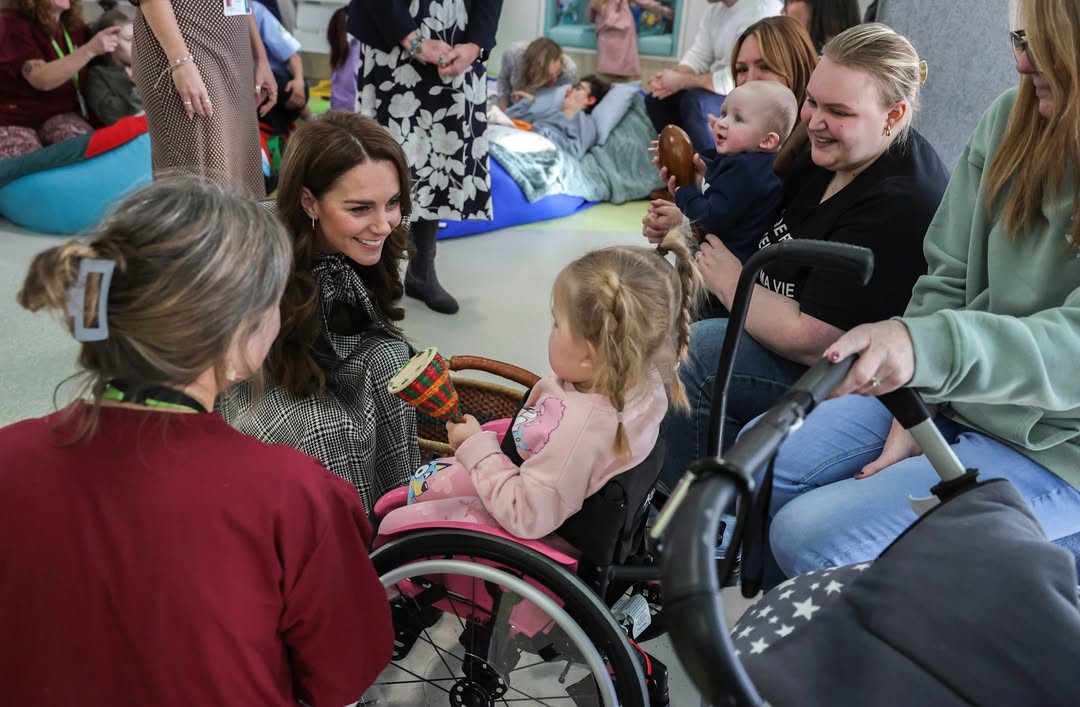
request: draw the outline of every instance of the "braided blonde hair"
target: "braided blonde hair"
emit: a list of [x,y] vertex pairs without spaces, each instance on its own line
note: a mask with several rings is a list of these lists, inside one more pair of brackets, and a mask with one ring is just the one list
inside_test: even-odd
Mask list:
[[[574,261],[560,272],[554,285],[554,296],[575,340],[592,344],[596,351],[592,391],[606,396],[619,414],[624,410],[627,393],[644,384],[652,367],[657,369],[668,388],[670,401],[679,409],[687,410],[689,405],[685,390],[677,374],[677,367],[687,356],[693,308],[701,286],[700,277],[692,261],[685,232],[680,229],[669,233],[658,249],[622,246],[593,251]],[[615,453],[625,457],[631,451],[624,426],[620,418],[613,445]],[[674,255],[674,268],[663,256],[664,251]]]

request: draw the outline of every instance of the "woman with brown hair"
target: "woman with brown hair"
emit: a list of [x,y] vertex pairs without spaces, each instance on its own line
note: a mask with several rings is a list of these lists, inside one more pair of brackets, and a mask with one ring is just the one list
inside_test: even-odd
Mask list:
[[208,181],[189,178],[158,181],[128,197],[86,242],[72,241],[37,254],[17,299],[24,308],[57,312],[80,345],[79,363],[89,395],[44,418],[26,420],[0,429],[0,568],[0,636],[0,701],[7,705],[296,705],[342,705],[356,702],[389,661],[393,633],[385,595],[366,552],[372,531],[354,490],[305,454],[240,435],[209,410],[223,390],[257,371],[278,330],[279,301],[290,273],[290,240],[279,223],[256,203]]
[[504,110],[521,98],[533,98],[538,90],[545,87],[576,84],[578,77],[577,65],[572,58],[566,55],[560,45],[550,38],[542,37],[532,41],[527,45],[523,42],[516,43],[507,48],[501,56],[496,88],[499,106]]
[[399,144],[373,120],[354,113],[333,110],[317,120],[301,125],[290,141],[281,170],[275,210],[293,239],[294,265],[281,302],[281,332],[267,359],[266,392],[258,397],[251,386],[239,386],[218,407],[232,425],[265,441],[286,444],[306,452],[355,485],[368,510],[383,493],[404,484],[419,464],[415,410],[387,391],[387,382],[413,354],[397,324],[405,315],[399,304],[403,291],[399,267],[408,247],[408,218],[412,208],[408,163]]
[[119,42],[120,26],[104,30],[87,41],[87,31],[82,19],[80,0],[15,0],[0,13],[0,159],[15,157],[93,130],[85,99],[88,64],[96,57],[112,52]]

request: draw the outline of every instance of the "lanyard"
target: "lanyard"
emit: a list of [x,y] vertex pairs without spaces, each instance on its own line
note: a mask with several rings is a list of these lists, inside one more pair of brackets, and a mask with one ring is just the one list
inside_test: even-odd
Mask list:
[[[88,117],[86,107],[79,85],[79,79],[78,70],[71,78],[75,87],[78,99],[80,110],[84,118]],[[73,43],[65,27],[63,32],[68,50],[68,55],[74,54],[75,49]],[[65,55],[55,38],[51,38],[50,41],[59,58],[63,58]]]
[[108,383],[103,395],[104,399],[165,409],[189,411],[199,413],[207,412],[204,406],[193,398],[177,390],[160,386],[146,386],[136,387],[123,380],[115,379]]

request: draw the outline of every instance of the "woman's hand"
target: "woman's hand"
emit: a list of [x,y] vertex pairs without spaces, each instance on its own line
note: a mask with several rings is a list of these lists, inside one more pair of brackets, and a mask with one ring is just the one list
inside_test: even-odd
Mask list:
[[835,363],[855,354],[860,356],[830,398],[852,393],[870,396],[877,396],[897,389],[905,385],[912,379],[915,366],[913,344],[908,328],[899,321],[890,320],[856,326],[826,349],[825,356]]
[[449,445],[452,451],[456,452],[460,445],[473,436],[483,431],[481,425],[474,416],[466,414],[462,422],[455,423],[449,420],[446,424]]
[[684,88],[683,79],[679,72],[669,69],[665,69],[658,72],[649,82],[650,92],[656,99],[665,99]]
[[733,291],[741,274],[742,264],[739,260],[718,237],[712,234],[707,234],[698,251],[696,262],[704,283],[709,290],[718,297],[724,306],[730,308],[731,302],[728,292]]
[[117,25],[101,31],[94,35],[85,45],[93,57],[112,53],[118,45],[120,39],[119,35],[124,29],[122,25]]
[[652,201],[648,210],[642,220],[643,226],[643,234],[652,244],[659,244],[669,231],[677,227],[682,223],[684,217],[678,206],[668,200],[658,199]]
[[197,115],[209,118],[213,116],[213,106],[198,68],[194,62],[187,62],[175,67],[172,72],[172,78],[178,94],[184,109],[190,119]]
[[528,92],[521,90],[516,90],[512,92],[513,101],[516,102],[524,100],[531,101],[535,101],[535,96]]
[[256,101],[260,116],[264,116],[277,104],[277,83],[268,62],[260,59],[256,64],[255,76],[256,80]]
[[[416,58],[420,61],[438,66],[446,64],[449,60],[449,54],[453,51],[453,47],[444,41],[437,39],[423,39],[420,43],[417,48]],[[440,58],[442,61],[440,65]]]
[[859,472],[853,476],[857,479],[863,479],[873,475],[885,468],[908,458],[922,454],[922,450],[911,435],[898,421],[894,420],[891,428],[880,455],[876,460],[864,466]]
[[438,61],[440,78],[452,78],[462,74],[470,68],[480,55],[480,48],[476,43],[469,43],[455,45],[445,57],[441,57]]

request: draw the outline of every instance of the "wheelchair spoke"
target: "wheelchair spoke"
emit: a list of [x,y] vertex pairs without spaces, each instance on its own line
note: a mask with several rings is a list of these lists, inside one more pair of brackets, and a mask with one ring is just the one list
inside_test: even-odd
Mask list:
[[[380,683],[375,683],[375,685],[408,684],[413,684],[417,683],[424,684],[430,684],[434,687],[448,694],[450,693],[450,690],[439,685],[435,684],[436,680],[427,679],[408,669],[394,663],[394,667],[416,678],[416,681],[403,681]],[[450,679],[455,679],[451,677]]]
[[[443,653],[449,656],[458,662],[463,662],[465,657],[460,657],[445,649],[442,649]],[[437,645],[427,638],[423,636],[419,636],[419,640],[431,646],[438,652],[439,648]]]
[[510,688],[511,691],[524,695],[524,697],[503,697],[502,700],[507,703],[514,702],[534,702],[548,707],[552,707],[548,701],[567,700],[574,700],[573,696],[563,696],[545,697],[543,698],[530,696],[523,692],[515,688]]
[[527,665],[514,668],[507,672],[511,674],[525,670],[542,665],[547,665],[550,661],[544,660],[542,659],[538,661]]
[[445,659],[444,655],[449,653],[443,651],[439,646],[435,644],[428,632],[426,627],[423,632],[427,639],[427,642],[432,646],[449,675],[454,675],[454,671],[450,667]]

